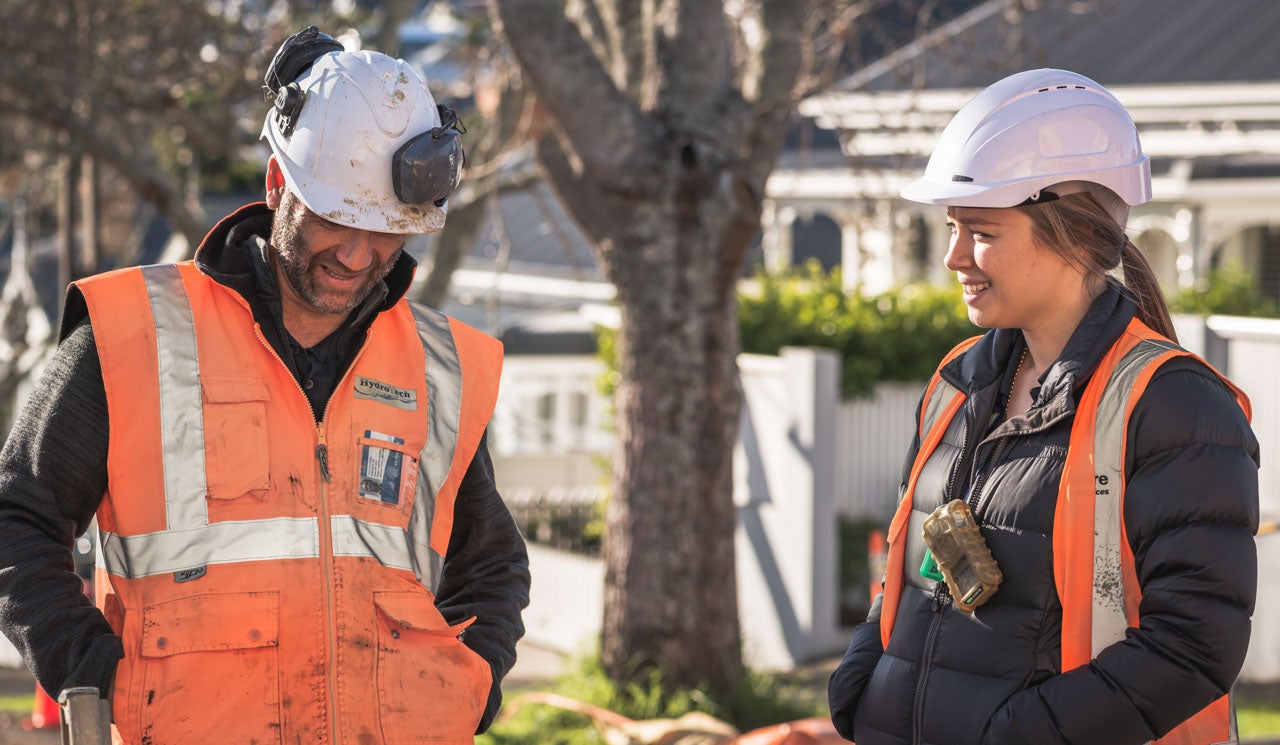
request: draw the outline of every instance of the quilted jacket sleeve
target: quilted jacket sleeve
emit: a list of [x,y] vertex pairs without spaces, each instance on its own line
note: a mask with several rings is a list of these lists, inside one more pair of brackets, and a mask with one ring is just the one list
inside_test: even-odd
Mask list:
[[1244,661],[1258,578],[1254,535],[1258,525],[1258,444],[1245,417],[1226,388],[1203,365],[1184,359],[1167,364],[1152,382],[1135,409],[1128,434],[1125,525],[1141,589],[1140,627],[1129,632],[1126,639],[1103,650],[1089,665],[1053,677],[1012,697],[993,719],[988,732],[988,743],[1142,743],[1158,738],[1229,691]]

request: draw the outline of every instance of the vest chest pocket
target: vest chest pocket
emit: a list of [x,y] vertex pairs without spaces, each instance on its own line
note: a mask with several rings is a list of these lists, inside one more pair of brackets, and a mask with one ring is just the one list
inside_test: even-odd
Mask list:
[[262,499],[269,487],[269,448],[266,414],[270,394],[264,382],[257,378],[217,376],[204,376],[201,381],[204,403],[205,459],[208,494],[211,499],[229,501],[246,495]]
[[377,592],[374,596],[377,617],[377,694],[379,698],[379,713],[385,741],[400,743],[453,743],[470,745],[485,708],[493,675],[488,663],[462,643],[458,637],[475,619],[451,626],[441,616],[428,596],[416,593]]
[[279,743],[281,739],[278,640],[279,597],[276,592],[218,593],[179,599],[143,608],[141,639],[142,688],[139,694],[141,741],[179,745],[186,743],[203,745],[213,738],[221,742]]
[[403,438],[370,430],[364,430],[358,441],[356,471],[358,475],[357,490],[357,501],[399,511],[407,518],[412,511],[418,476],[418,453],[406,447]]

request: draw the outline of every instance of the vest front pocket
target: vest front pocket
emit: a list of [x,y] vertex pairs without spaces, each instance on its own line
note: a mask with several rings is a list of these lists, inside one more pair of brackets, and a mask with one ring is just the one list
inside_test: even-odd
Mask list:
[[474,619],[452,626],[444,621],[428,595],[415,593],[379,592],[374,594],[378,628],[377,689],[379,700],[379,713],[385,741],[389,743],[471,743],[484,711],[492,679],[489,664],[462,643],[458,637]]
[[262,744],[281,743],[280,664],[278,653],[279,596],[275,591],[213,594],[177,599],[142,608],[141,652],[143,676],[140,707],[139,741],[168,745],[252,742]]
[[418,453],[405,445],[403,438],[367,429],[358,440],[357,457],[357,502],[400,512],[407,518],[412,512],[418,477]]
[[208,494],[212,500],[229,500],[247,496],[262,498],[269,488],[269,454],[266,410],[270,395],[265,383],[257,378],[207,375],[201,378],[202,395],[204,400],[205,464]]

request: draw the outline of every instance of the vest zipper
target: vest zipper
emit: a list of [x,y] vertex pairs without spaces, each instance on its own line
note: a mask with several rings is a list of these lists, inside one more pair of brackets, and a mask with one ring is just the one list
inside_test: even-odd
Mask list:
[[958,476],[963,466],[968,459],[966,451],[968,446],[969,422],[966,405],[961,411],[962,421],[960,448],[960,454],[952,468],[943,496],[943,504],[949,502],[953,497]]
[[936,641],[936,637],[951,597],[945,583],[940,582],[935,584],[932,598],[932,614],[924,645],[920,673],[917,680],[912,715],[912,745],[920,745],[922,738],[922,718],[924,709],[925,689]]
[[981,492],[993,466],[1005,447],[1009,436],[1005,435],[1000,438],[983,464],[974,476],[973,484],[968,501],[970,509],[977,520],[978,507],[981,501]]
[[[333,743],[339,742],[338,727],[338,700],[336,688],[336,635],[333,590],[333,571],[332,534],[327,501],[326,483],[332,481],[328,469],[326,436],[323,417],[316,429],[318,443],[316,449],[322,480],[318,485],[320,514],[319,521],[319,538],[322,556],[323,586],[322,592],[325,603],[327,657],[326,674],[330,699],[329,716]],[[324,413],[327,415],[328,402]]]
[[[330,741],[337,742],[337,707],[336,684],[333,673],[336,662],[333,600],[331,591],[332,577],[332,540],[324,484],[330,481],[327,460],[327,448],[322,419],[315,427],[317,443],[315,451],[321,472],[322,480],[319,485],[318,514],[317,518],[318,538],[323,577],[322,593],[324,598],[326,625],[326,674],[329,692],[328,718],[331,734]],[[254,327],[258,340],[286,371],[310,411],[310,404],[303,389],[276,351],[264,337],[260,324],[255,322]]]
[[320,422],[317,426],[317,442],[316,453],[322,479],[319,486],[321,514],[320,537],[322,548],[326,613],[328,660],[326,673],[331,703],[330,710],[330,723],[333,743],[340,743],[337,686],[337,638],[333,589],[334,560],[332,548],[332,535],[327,498],[326,484],[331,482],[325,426],[332,402],[357,363],[367,345],[367,337],[352,359],[347,369],[339,379],[325,404]]
[[320,441],[315,450],[319,464],[323,481],[327,483],[331,481],[331,476],[328,465],[328,456],[327,445],[324,440],[322,431],[319,435]]
[[[336,688],[336,635],[333,591],[333,561],[331,528],[325,484],[331,483],[325,427],[330,406],[336,394],[353,370],[368,344],[368,334],[331,393],[325,405],[320,421],[316,426],[316,457],[320,469],[318,530],[323,574],[323,593],[325,604],[327,647],[326,674],[329,692],[329,721],[331,734],[330,742],[339,742],[338,725],[338,700]],[[310,411],[310,404],[303,389],[279,355],[262,333],[260,324],[255,322],[254,327],[258,340],[288,373]]]

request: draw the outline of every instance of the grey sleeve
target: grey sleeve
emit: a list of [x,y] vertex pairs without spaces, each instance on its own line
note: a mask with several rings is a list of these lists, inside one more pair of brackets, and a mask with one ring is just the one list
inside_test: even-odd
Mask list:
[[83,591],[81,578],[75,573],[71,548],[74,540],[86,530],[104,494],[107,482],[108,414],[101,370],[90,324],[82,321],[59,346],[15,420],[0,456],[0,628],[17,648],[43,688],[53,696],[68,686],[93,686],[105,691],[123,654],[122,643]]
[[529,603],[530,576],[525,542],[497,489],[486,443],[483,438],[461,484],[455,505],[454,524],[437,595],[437,606],[449,623],[458,623],[475,615],[476,620],[464,633],[463,642],[490,664],[493,678],[488,703],[477,733],[486,731],[496,715],[502,699],[500,683],[515,662],[517,641],[525,634],[521,612]]

